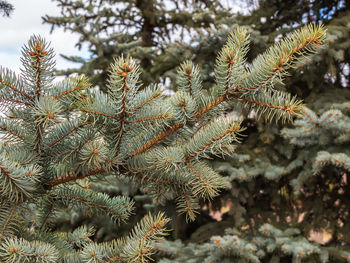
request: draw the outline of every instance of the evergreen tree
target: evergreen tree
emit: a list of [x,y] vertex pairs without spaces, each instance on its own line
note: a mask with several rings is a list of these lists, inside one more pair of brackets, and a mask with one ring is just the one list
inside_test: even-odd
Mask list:
[[[76,60],[83,63],[81,68],[65,71],[65,75],[76,72],[88,75],[92,83],[98,85],[102,90],[106,90],[106,83],[109,65],[113,61],[113,57],[122,54],[129,54],[141,63],[141,79],[145,84],[159,80],[166,83],[168,89],[177,90],[176,82],[177,68],[181,63],[187,59],[200,64],[203,88],[208,89],[215,83],[212,72],[219,47],[217,46],[218,42],[214,41],[207,49],[187,50],[185,55],[171,52],[166,43],[177,39],[176,43],[181,46],[186,44],[181,42],[184,37],[187,43],[196,36],[198,30],[210,25],[220,25],[228,19],[232,20],[232,15],[226,4],[219,1],[144,1],[146,6],[154,5],[155,13],[148,13],[138,7],[136,1],[122,1],[125,5],[108,1],[99,1],[100,5],[95,1],[84,1],[76,6],[75,1],[58,1],[62,9],[63,15],[56,17],[45,17],[44,22],[52,24],[53,28],[57,26],[81,35],[81,40],[78,45],[89,43],[92,60],[85,61],[80,58]],[[149,198],[138,191],[128,182],[112,181],[113,185],[109,184],[103,184],[94,185],[95,189],[113,195],[123,193],[127,193],[138,200],[142,200],[143,204],[135,208],[137,216],[133,217],[133,221],[139,216],[144,214],[152,205]],[[148,47],[144,45],[143,34],[141,28],[144,28],[144,22],[152,18],[152,41]],[[179,237],[187,225],[182,223],[182,219],[177,219],[172,226],[174,236]],[[113,226],[106,226],[99,224],[99,229],[109,238],[113,238]],[[229,28],[220,40],[220,47],[223,46],[229,34]],[[194,59],[199,50],[206,59],[205,62]],[[71,219],[73,223],[83,220],[75,213]],[[135,19],[132,10],[138,13],[140,17],[149,16],[139,20]],[[128,225],[123,228],[119,227],[118,231],[127,231]],[[130,25],[120,25],[126,21],[132,21]],[[115,23],[106,23],[110,16]],[[175,213],[175,209],[170,205],[168,209]],[[230,5],[234,6],[240,1],[236,1]],[[117,47],[115,40],[118,36]],[[101,223],[99,219],[94,223]],[[106,35],[106,32],[114,33]],[[187,39],[190,33],[191,39]],[[202,71],[205,64],[205,72]],[[101,39],[97,42],[92,40]],[[110,12],[101,11],[105,9]]]
[[152,0],[95,1],[87,0],[80,1],[62,0],[55,0],[61,9],[61,16],[43,16],[44,23],[52,24],[52,31],[56,26],[80,35],[79,43],[75,43],[80,49],[82,45],[87,44],[92,57],[88,60],[74,56],[70,57],[62,56],[71,61],[81,63],[81,68],[68,70],[59,73],[68,74],[76,72],[85,74],[90,77],[93,84],[97,84],[102,88],[106,87],[106,82],[109,66],[117,56],[129,54],[141,62],[142,70],[142,80],[147,85],[160,78],[167,70],[176,68],[180,63],[182,59],[166,60],[161,56],[164,52],[164,43],[174,39],[173,35],[179,35],[182,43],[184,37],[197,28],[207,27],[212,23],[219,23],[219,19],[229,15],[229,10],[226,10],[218,0],[211,1],[203,0],[166,1]]
[[[275,85],[276,89],[290,92],[306,102],[312,115],[306,123],[301,120],[296,121],[305,127],[307,137],[300,134],[303,130],[292,128],[281,131],[284,126],[264,123],[261,119],[257,120],[251,112],[231,104],[230,109],[235,108],[237,114],[245,116],[243,123],[252,127],[242,132],[247,136],[237,150],[242,155],[235,155],[225,161],[215,158],[211,162],[215,170],[223,174],[230,175],[232,188],[211,202],[211,209],[220,209],[228,199],[232,203],[229,213],[223,222],[210,223],[201,216],[196,223],[194,233],[178,219],[179,223],[175,225],[175,237],[181,237],[186,242],[191,234],[190,241],[206,240],[215,235],[221,234],[225,228],[233,226],[240,230],[245,229],[249,222],[249,230],[239,234],[248,241],[253,239],[259,231],[261,225],[268,222],[282,231],[289,227],[299,228],[301,237],[310,239],[310,235],[316,231],[327,231],[331,238],[327,243],[328,247],[337,247],[338,260],[345,259],[346,254],[340,253],[339,246],[346,248],[348,244],[346,220],[348,208],[346,203],[347,193],[343,194],[347,179],[342,175],[346,174],[347,139],[347,102],[350,98],[348,90],[349,82],[349,30],[347,25],[349,20],[349,1],[344,0],[338,1],[329,0],[321,1],[283,1],[279,0],[267,1],[261,0],[257,9],[250,16],[231,16],[217,17],[210,27],[203,29],[198,28],[187,43],[174,42],[168,45],[166,52],[155,66],[166,70],[163,75],[175,79],[177,74],[172,67],[186,58],[200,65],[204,88],[209,88],[216,82],[212,70],[219,46],[223,46],[231,29],[238,24],[245,25],[251,36],[251,48],[246,56],[249,64],[261,52],[278,39],[302,24],[321,21],[328,26],[329,47],[313,58],[306,67],[292,69],[292,76],[284,78],[285,86]],[[290,262],[291,256],[276,250],[269,257]],[[327,114],[334,117],[330,119],[336,123],[330,127],[320,127]],[[315,168],[320,164],[328,166],[316,173]],[[331,156],[341,157],[342,162],[335,162]],[[175,90],[177,85],[174,80],[171,85]],[[314,136],[320,140],[307,141]],[[317,263],[321,260],[317,257],[313,257]],[[198,251],[199,247],[195,247],[194,251]],[[203,259],[198,257],[199,263]]]
[[[306,112],[302,103],[290,94],[273,89],[275,84],[282,82],[288,70],[306,62],[325,42],[325,29],[318,25],[309,25],[298,30],[263,53],[247,69],[245,57],[248,50],[249,38],[246,29],[238,27],[232,32],[217,58],[214,70],[216,82],[209,90],[202,90],[199,68],[190,61],[184,62],[178,70],[177,82],[179,90],[171,96],[164,95],[161,86],[155,84],[142,88],[139,80],[140,70],[137,61],[128,56],[120,56],[111,66],[106,93],[92,87],[85,76],[72,77],[58,83],[53,82],[53,51],[44,40],[36,36],[32,37],[22,51],[23,74],[19,76],[4,68],[0,69],[0,96],[2,103],[1,131],[0,190],[0,262],[148,262],[157,247],[156,243],[166,234],[165,226],[169,220],[161,212],[154,216],[146,215],[127,236],[101,243],[94,242],[94,229],[85,225],[68,232],[60,228],[60,223],[67,213],[74,211],[89,216],[103,214],[116,224],[128,221],[133,211],[134,201],[125,196],[110,196],[94,190],[91,186],[96,182],[120,179],[137,181],[140,189],[152,197],[158,210],[162,209],[160,205],[167,200],[175,200],[179,213],[185,213],[189,220],[193,220],[198,209],[200,199],[212,199],[223,189],[229,187],[231,178],[221,176],[205,160],[214,155],[232,155],[235,148],[230,142],[238,141],[243,130],[241,122],[224,113],[230,101],[241,101],[269,120],[289,120]],[[251,253],[258,250],[244,241],[242,245],[227,253],[241,256],[249,260],[257,260],[258,256]],[[306,256],[319,250],[305,241],[291,244],[288,239],[287,243],[294,254],[296,243]],[[267,225],[261,228],[266,237],[279,230]],[[214,242],[219,244],[228,240],[217,237]],[[294,234],[284,231],[282,237]]]
[[[245,132],[248,136],[236,151],[245,154],[226,162],[213,161],[216,171],[230,175],[232,179],[232,190],[223,194],[222,199],[232,201],[230,213],[221,223],[203,225],[192,235],[190,241],[195,242],[211,239],[211,246],[223,247],[221,244],[216,245],[214,236],[219,234],[219,226],[233,227],[237,229],[227,229],[228,233],[237,235],[246,242],[254,241],[258,234],[264,236],[264,243],[259,247],[265,247],[268,253],[264,257],[275,261],[290,262],[293,258],[295,262],[306,256],[305,250],[300,250],[292,238],[286,239],[281,243],[293,244],[288,253],[280,249],[270,249],[272,245],[261,230],[261,226],[268,222],[277,230],[272,232],[279,235],[289,228],[299,229],[291,237],[309,242],[317,232],[329,237],[322,241],[318,240],[323,246],[319,252],[313,249],[314,253],[320,253],[320,257],[316,256],[305,258],[305,262],[323,262],[329,259],[338,262],[349,262],[349,230],[347,225],[349,208],[347,187],[349,166],[349,121],[348,102],[350,98],[349,87],[349,68],[350,62],[349,53],[349,1],[260,1],[260,7],[247,17],[242,16],[228,23],[227,29],[236,23],[249,24],[252,35],[252,52],[248,54],[248,63],[260,51],[301,24],[313,21],[321,21],[327,24],[328,30],[329,47],[310,60],[306,67],[292,69],[292,77],[285,77],[285,86],[275,85],[276,89],[291,92],[304,100],[309,108],[305,110],[305,118],[297,120],[294,125],[286,129],[280,125],[267,124],[253,117],[251,112],[243,113],[247,118],[244,123],[250,122],[254,126]],[[185,54],[187,50],[207,49],[206,54],[215,49],[210,45],[216,41],[222,44],[222,36],[226,36],[225,24],[223,27],[202,32],[192,45],[170,44],[171,51],[176,55]],[[206,248],[208,244],[194,245],[192,252],[181,254],[182,243],[174,243],[172,251],[168,252],[176,262],[186,259],[200,261],[211,253]],[[229,241],[227,250],[221,256],[229,255],[234,247]],[[206,59],[200,52],[195,58],[199,64]]]

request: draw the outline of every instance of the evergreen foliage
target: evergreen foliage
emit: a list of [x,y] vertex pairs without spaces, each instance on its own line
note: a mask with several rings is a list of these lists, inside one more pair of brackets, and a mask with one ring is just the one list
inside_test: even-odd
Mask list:
[[128,54],[141,61],[142,79],[146,86],[163,77],[165,72],[176,67],[184,60],[178,58],[167,61],[164,51],[166,42],[172,41],[175,35],[179,35],[183,38],[195,29],[209,26],[212,23],[218,23],[221,18],[230,15],[230,10],[225,9],[220,0],[188,0],[174,1],[142,0],[132,1],[128,0],[116,1],[110,1],[106,0],[98,1],[82,0],[84,1],[56,0],[57,5],[61,8],[61,16],[43,16],[43,22],[52,25],[52,31],[56,28],[61,28],[79,35],[80,39],[76,45],[80,48],[86,44],[92,57],[88,59],[75,56],[62,56],[68,60],[82,65],[79,69],[70,69],[58,73],[68,75],[75,72],[89,76],[91,82],[105,90],[109,67],[115,58]]
[[[349,67],[350,63],[349,50],[349,1],[266,1],[262,0],[259,7],[251,15],[232,18],[227,24],[201,31],[199,35],[189,45],[169,44],[170,52],[177,56],[188,54],[190,50],[196,53],[191,57],[202,66],[203,74],[209,83],[213,81],[213,77],[206,73],[208,56],[215,54],[215,46],[220,45],[231,27],[237,23],[249,25],[253,47],[248,54],[247,60],[250,64],[256,52],[266,48],[266,44],[271,44],[302,24],[314,21],[322,21],[328,25],[327,37],[330,41],[327,49],[323,49],[317,56],[313,56],[305,67],[292,69],[292,77],[285,76],[285,87],[276,83],[275,88],[282,92],[287,90],[303,99],[307,106],[304,117],[297,119],[293,126],[285,128],[278,124],[267,124],[255,118],[251,111],[241,113],[247,118],[244,122],[252,126],[246,131],[247,137],[237,150],[238,154],[233,156],[226,162],[217,159],[212,161],[214,169],[222,174],[230,175],[232,188],[224,194],[217,204],[216,210],[230,202],[230,211],[223,217],[223,221],[215,223],[216,228],[209,223],[202,224],[188,239],[183,238],[184,242],[202,242],[218,234],[224,234],[219,228],[236,227],[244,240],[253,240],[261,225],[267,222],[283,231],[290,227],[300,229],[300,233],[294,235],[300,239],[315,240],[322,244],[320,257],[301,257],[303,262],[348,262],[349,240],[348,212],[350,207],[346,201],[349,197],[348,184],[349,180],[348,163],[349,159],[348,130],[349,121],[348,102],[350,98],[349,88]],[[301,262],[297,257],[278,250],[272,253],[266,253],[262,260],[274,262]],[[180,255],[172,255],[173,260],[181,259]],[[204,248],[199,245],[196,249],[204,252]],[[172,247],[178,248],[178,243],[173,243]],[[294,250],[298,245],[291,243]]]
[[164,263],[177,262],[207,262],[205,263],[214,262],[236,262],[260,262],[269,254],[273,254],[270,262],[279,262],[280,256],[284,254],[288,255],[292,255],[292,262],[299,262],[304,259],[313,260],[313,258],[319,258],[321,262],[328,262],[329,256],[329,249],[323,248],[318,244],[310,243],[307,239],[298,237],[300,230],[291,228],[282,231],[269,224],[264,224],[259,229],[259,231],[255,237],[248,241],[241,237],[242,233],[237,233],[237,230],[231,229],[226,229],[226,235],[220,236],[212,236],[210,240],[202,244],[189,243],[185,246],[178,241],[174,243],[163,241],[159,244],[157,244],[156,249],[170,256],[170,259],[163,258],[160,262]]
[[[295,67],[325,44],[325,30],[323,26],[311,24],[302,28],[273,46],[246,68],[244,64],[248,41],[247,31],[239,27],[231,33],[226,45],[222,48],[216,61],[215,74],[216,83],[208,90],[202,89],[200,73],[197,66],[188,61],[179,66],[177,83],[181,89],[171,96],[163,95],[164,90],[156,84],[141,89],[139,62],[128,56],[120,56],[111,66],[106,93],[91,87],[85,76],[72,77],[57,83],[53,81],[54,52],[40,36],[33,36],[22,50],[23,75],[19,76],[2,67],[0,71],[0,97],[3,103],[0,129],[2,133],[0,169],[1,200],[0,217],[0,262],[149,262],[156,243],[166,235],[165,225],[170,221],[160,212],[156,215],[147,214],[127,236],[102,243],[93,242],[94,230],[88,226],[78,227],[71,233],[59,229],[60,216],[67,211],[78,211],[82,214],[91,215],[104,214],[116,224],[130,220],[135,204],[129,197],[107,195],[91,188],[89,182],[114,178],[129,178],[139,182],[140,190],[151,196],[156,204],[175,199],[178,212],[186,214],[189,220],[193,220],[198,209],[200,199],[212,199],[222,190],[230,187],[230,179],[219,174],[205,160],[214,155],[224,156],[232,154],[235,148],[230,144],[239,140],[242,129],[241,121],[225,114],[229,101],[241,101],[269,120],[289,120],[305,111],[301,103],[287,94],[274,89],[274,84],[282,82],[287,69]],[[249,259],[256,259],[255,255],[246,255],[245,250],[253,251],[255,247],[242,240],[242,247],[236,247],[229,253],[238,253]]]

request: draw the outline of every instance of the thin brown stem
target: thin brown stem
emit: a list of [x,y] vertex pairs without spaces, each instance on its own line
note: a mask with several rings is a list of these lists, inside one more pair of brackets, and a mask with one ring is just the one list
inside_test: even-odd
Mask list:
[[33,98],[27,94],[21,91],[20,90],[9,83],[1,79],[0,78],[0,83],[4,84],[4,85],[18,93],[27,98],[30,100],[33,100]]
[[133,153],[132,152],[131,157],[138,155],[146,151],[166,138],[184,126],[183,124],[175,124],[162,132],[148,141]]
[[0,236],[3,236],[3,234],[5,231],[12,218],[14,215],[16,208],[17,210],[18,204],[15,204],[12,208],[8,216],[1,229],[0,230]]

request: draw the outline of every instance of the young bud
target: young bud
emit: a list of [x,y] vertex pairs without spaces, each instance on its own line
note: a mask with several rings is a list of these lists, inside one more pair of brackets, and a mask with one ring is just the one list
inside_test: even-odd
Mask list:
[[36,44],[34,48],[35,48],[36,51],[41,51],[42,50],[42,46],[38,43],[39,44]]

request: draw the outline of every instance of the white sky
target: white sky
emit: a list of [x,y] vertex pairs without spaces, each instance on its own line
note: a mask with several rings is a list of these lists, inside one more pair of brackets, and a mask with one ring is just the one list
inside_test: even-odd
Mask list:
[[56,53],[56,68],[59,69],[77,67],[81,64],[72,63],[68,62],[59,56],[59,54],[70,55],[77,55],[85,57],[89,57],[88,52],[83,50],[80,51],[74,47],[79,35],[69,33],[57,28],[50,34],[50,24],[42,24],[42,19],[41,17],[47,14],[57,16],[60,14],[60,10],[52,0],[8,0],[8,2],[14,5],[15,9],[10,18],[0,17],[0,65],[20,73],[19,69],[21,66],[20,59],[22,46],[27,43],[27,42],[32,34],[40,35],[50,42]]

